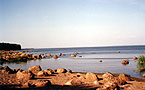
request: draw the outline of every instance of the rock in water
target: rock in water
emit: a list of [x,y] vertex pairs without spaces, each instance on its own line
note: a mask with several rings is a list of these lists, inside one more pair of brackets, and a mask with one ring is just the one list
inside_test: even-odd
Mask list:
[[75,54],[71,54],[71,57],[76,57],[76,55]]
[[141,76],[145,78],[145,74],[144,74]]
[[129,60],[124,60],[120,63],[124,65],[129,64]]
[[59,57],[56,55],[54,55],[53,58],[56,59]]
[[30,67],[28,70],[32,72],[33,74],[37,75],[38,72],[42,70],[40,66],[39,65],[35,65],[37,66]]
[[87,77],[85,78],[89,81],[93,81],[98,80],[98,78],[94,73],[88,72],[85,77]]
[[32,78],[33,78],[33,74],[31,72],[27,71],[21,71],[23,72],[19,71],[16,73],[16,78],[22,81],[27,81]]
[[58,68],[57,71],[57,73],[66,73],[68,71],[66,69],[62,68]]
[[136,60],[138,58],[135,56],[134,55],[133,60]]

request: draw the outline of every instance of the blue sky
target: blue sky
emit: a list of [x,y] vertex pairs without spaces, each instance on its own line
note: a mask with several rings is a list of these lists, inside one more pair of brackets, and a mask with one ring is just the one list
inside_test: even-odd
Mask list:
[[132,45],[145,45],[145,0],[0,0],[0,42],[5,42],[18,43],[22,44],[22,48],[45,48],[66,47],[80,47],[97,46]]

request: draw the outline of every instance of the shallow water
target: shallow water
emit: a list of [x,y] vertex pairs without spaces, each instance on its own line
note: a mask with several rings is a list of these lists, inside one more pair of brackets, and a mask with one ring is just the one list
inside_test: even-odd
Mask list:
[[[70,69],[74,72],[87,72],[102,73],[106,72],[119,73],[125,73],[134,77],[137,77],[142,78],[142,74],[144,74],[145,72],[139,73],[137,70],[137,60],[133,60],[132,57],[135,56],[145,55],[145,46],[130,46],[132,47],[126,46],[128,47],[96,47],[78,48],[56,48],[48,49],[50,48],[44,49],[32,49],[33,52],[34,50],[33,54],[53,54],[51,55],[57,54],[57,56],[60,52],[66,54],[66,56],[62,56],[60,57],[56,60],[52,58],[43,59],[39,60],[33,60],[25,62],[15,63],[9,63],[1,65],[4,66],[8,65],[12,68],[21,68],[25,70],[32,66],[39,65],[43,68],[41,69],[46,69],[50,68],[52,69],[63,68]],[[129,64],[127,65],[122,65],[121,63],[123,59],[129,59]],[[72,54],[75,52],[79,52],[79,54],[74,58],[70,57],[70,54]],[[103,62],[98,62],[98,60],[103,60]],[[82,56],[83,57],[78,57],[78,56]],[[117,52],[120,51],[120,53]]]

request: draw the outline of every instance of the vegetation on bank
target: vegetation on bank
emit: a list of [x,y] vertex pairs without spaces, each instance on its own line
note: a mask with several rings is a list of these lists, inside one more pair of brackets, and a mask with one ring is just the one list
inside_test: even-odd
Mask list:
[[138,63],[138,71],[140,72],[145,71],[145,56],[143,55],[142,54],[139,58]]
[[28,53],[16,51],[6,51],[2,50],[1,52],[0,50],[0,62],[10,62],[23,61],[21,62],[30,60],[41,59],[42,57],[42,55],[33,55],[28,52]]
[[21,45],[20,44],[16,44],[4,43],[0,43],[0,50],[21,50]]

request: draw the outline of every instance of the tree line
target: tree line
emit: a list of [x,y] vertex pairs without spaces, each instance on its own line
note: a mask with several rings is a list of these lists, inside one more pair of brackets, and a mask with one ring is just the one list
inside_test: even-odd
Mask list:
[[21,50],[21,45],[20,44],[16,44],[4,43],[0,43],[0,50]]

